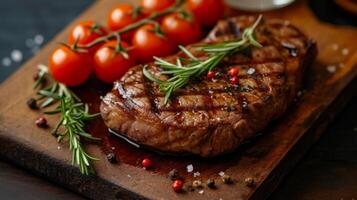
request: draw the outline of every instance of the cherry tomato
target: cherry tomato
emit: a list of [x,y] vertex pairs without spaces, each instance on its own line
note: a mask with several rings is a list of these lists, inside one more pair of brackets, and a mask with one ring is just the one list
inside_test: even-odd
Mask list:
[[[102,46],[96,53],[94,57],[94,70],[97,78],[106,83],[111,83],[119,79],[127,72],[130,67],[134,66],[136,61],[135,56],[131,50],[127,51],[128,57],[129,58],[125,58],[123,54],[115,51],[116,46],[118,41],[109,41]],[[130,46],[126,42],[122,41],[121,44],[122,48],[127,48]]]
[[[110,12],[107,19],[108,27],[109,27],[111,31],[117,31],[124,28],[125,27],[140,20],[144,17],[141,11],[137,11],[135,7],[129,4],[120,4]],[[132,37],[135,32],[135,30],[126,33],[122,35],[122,39],[127,40],[125,41],[130,41]]]
[[172,41],[167,38],[168,37],[158,35],[155,31],[154,25],[150,24],[147,24],[138,29],[134,35],[132,42],[132,45],[133,43],[136,54],[141,62],[146,62],[151,61],[153,60],[153,56],[163,57],[171,54],[175,52],[176,48],[176,47]]
[[186,45],[197,42],[201,39],[202,31],[199,23],[194,19],[179,13],[174,13],[165,17],[162,22],[162,29],[165,34],[172,40],[177,44]]
[[223,0],[188,0],[187,5],[188,9],[192,11],[195,15],[199,22],[204,26],[211,26],[215,25],[218,20],[223,16],[224,11],[224,7]]
[[[107,32],[103,27],[92,21],[88,21],[86,22],[82,22],[75,26],[71,32],[68,40],[70,45],[73,45],[78,39],[78,45],[86,45],[92,42],[98,38],[107,35]],[[93,54],[99,47],[101,46],[97,45],[90,49],[89,48],[89,53]]]
[[169,7],[175,3],[175,0],[142,0],[141,2],[141,6],[144,8],[145,12],[151,13],[164,10],[165,9]]
[[49,59],[49,69],[54,79],[68,86],[78,86],[85,82],[89,77],[92,71],[93,66],[92,57],[87,53],[82,53],[73,51],[70,47],[65,46],[61,46],[53,52]]

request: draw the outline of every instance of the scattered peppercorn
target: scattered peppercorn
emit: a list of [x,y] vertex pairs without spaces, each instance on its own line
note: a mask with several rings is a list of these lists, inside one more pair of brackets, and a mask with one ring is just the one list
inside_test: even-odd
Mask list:
[[36,81],[40,78],[39,77],[38,73],[35,73],[33,76],[33,80]]
[[213,71],[209,71],[207,74],[207,78],[211,79],[215,77],[215,73]]
[[37,102],[34,98],[30,98],[27,102],[28,107],[33,110],[37,110],[38,108]]
[[35,122],[36,125],[41,128],[47,128],[48,126],[47,119],[43,117],[39,117],[41,118],[38,118]]
[[218,77],[222,77],[222,74],[220,72],[216,72],[215,75],[215,77],[220,78]]
[[215,180],[213,179],[208,179],[207,182],[207,186],[210,188],[215,188]]
[[177,169],[174,169],[170,171],[168,175],[169,179],[173,181],[179,179],[180,179],[179,173]]
[[175,180],[172,185],[173,190],[176,192],[181,192],[183,187],[183,182],[180,180]]
[[244,180],[246,186],[251,187],[253,187],[255,184],[255,182],[253,178],[251,177],[249,177]]
[[57,131],[56,131],[52,131],[51,133],[52,137],[53,135],[56,139],[59,135]]
[[232,78],[233,77],[237,76],[239,72],[239,68],[235,67],[236,68],[232,68],[229,70],[229,74]]
[[190,183],[184,185],[184,190],[189,192],[193,192],[195,190],[193,186],[191,185],[193,184],[188,184]]
[[239,82],[239,78],[236,76],[235,76],[231,78],[231,83],[234,84],[238,84]]
[[110,163],[114,164],[118,162],[116,157],[115,153],[109,153],[108,155],[107,153],[107,158]]
[[202,182],[199,180],[195,180],[194,182],[193,180],[192,186],[195,188],[201,188],[202,186]]
[[149,159],[147,158],[142,161],[142,166],[146,168],[150,168],[152,165],[152,161]]
[[227,175],[223,175],[222,177],[222,181],[226,184],[232,184],[233,182],[232,178],[231,177]]

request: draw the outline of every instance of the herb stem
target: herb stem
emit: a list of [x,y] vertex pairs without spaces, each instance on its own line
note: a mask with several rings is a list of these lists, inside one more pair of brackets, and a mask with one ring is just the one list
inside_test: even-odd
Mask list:
[[187,64],[184,67],[178,57],[176,64],[166,61],[160,58],[154,57],[155,61],[155,64],[159,65],[163,70],[160,74],[163,75],[172,75],[172,77],[165,81],[159,79],[154,76],[148,71],[147,66],[143,66],[143,73],[145,77],[159,85],[161,91],[165,93],[165,98],[164,103],[167,104],[172,93],[176,90],[184,86],[189,82],[191,78],[200,76],[202,74],[213,69],[226,57],[237,53],[251,46],[259,48],[263,46],[257,42],[254,37],[254,31],[258,25],[262,18],[260,15],[252,26],[245,29],[240,39],[236,41],[232,41],[214,44],[205,45],[197,47],[195,47],[199,50],[204,52],[208,54],[208,58],[204,60],[201,60],[197,58],[190,52],[182,46],[179,47],[185,55],[189,58],[184,60]]
[[57,82],[48,74],[48,70],[46,66],[40,64],[39,69],[39,76],[42,79],[50,79],[50,86],[44,89],[38,90],[39,99],[43,99],[42,108],[47,107],[55,103],[58,103],[58,107],[51,111],[46,111],[45,114],[51,115],[60,114],[60,119],[51,133],[57,137],[58,142],[62,142],[64,139],[68,139],[69,147],[72,153],[72,164],[79,166],[79,168],[82,174],[88,175],[95,172],[90,162],[98,159],[89,155],[85,150],[80,139],[84,138],[93,141],[101,140],[94,137],[85,131],[85,121],[91,120],[99,116],[99,113],[93,114],[89,114],[89,108],[87,104],[82,103],[78,96],[75,95],[69,88],[62,84]]

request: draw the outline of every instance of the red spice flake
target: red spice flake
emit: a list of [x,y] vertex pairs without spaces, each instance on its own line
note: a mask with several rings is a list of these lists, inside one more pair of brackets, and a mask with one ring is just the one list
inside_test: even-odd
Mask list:
[[150,168],[152,165],[152,161],[149,159],[147,158],[142,161],[142,166],[146,168]]
[[233,78],[232,76],[231,83],[235,85],[239,83],[239,78],[236,76],[234,76]]
[[234,77],[238,75],[239,73],[239,68],[235,67],[236,68],[231,68],[229,71],[229,75],[232,77]]
[[207,74],[207,78],[211,79],[215,77],[215,73],[213,71],[209,71]]
[[180,180],[175,180],[172,185],[173,190],[176,192],[181,192],[183,187],[183,182]]

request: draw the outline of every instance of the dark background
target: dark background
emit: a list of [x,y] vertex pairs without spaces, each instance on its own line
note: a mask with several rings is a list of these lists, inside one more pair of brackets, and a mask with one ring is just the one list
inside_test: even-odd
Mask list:
[[[357,98],[355,97],[346,108],[328,128],[325,134],[296,167],[284,180],[270,199],[341,199],[348,200],[357,199]],[[94,0],[62,0],[58,1],[48,0],[0,0],[0,83],[35,53],[26,44],[26,40],[31,39],[36,35],[40,34],[44,36],[45,42],[50,41],[52,37],[91,4]],[[40,179],[21,169],[3,162],[0,157],[0,200],[15,199],[24,200],[65,199],[70,200],[83,198],[44,180]],[[345,14],[329,1],[321,0],[313,0],[310,4],[320,18],[331,23],[356,25],[357,21],[355,17]],[[17,49],[23,53],[24,59],[21,63],[13,63],[7,67],[2,65],[3,57],[10,57],[11,51]]]

